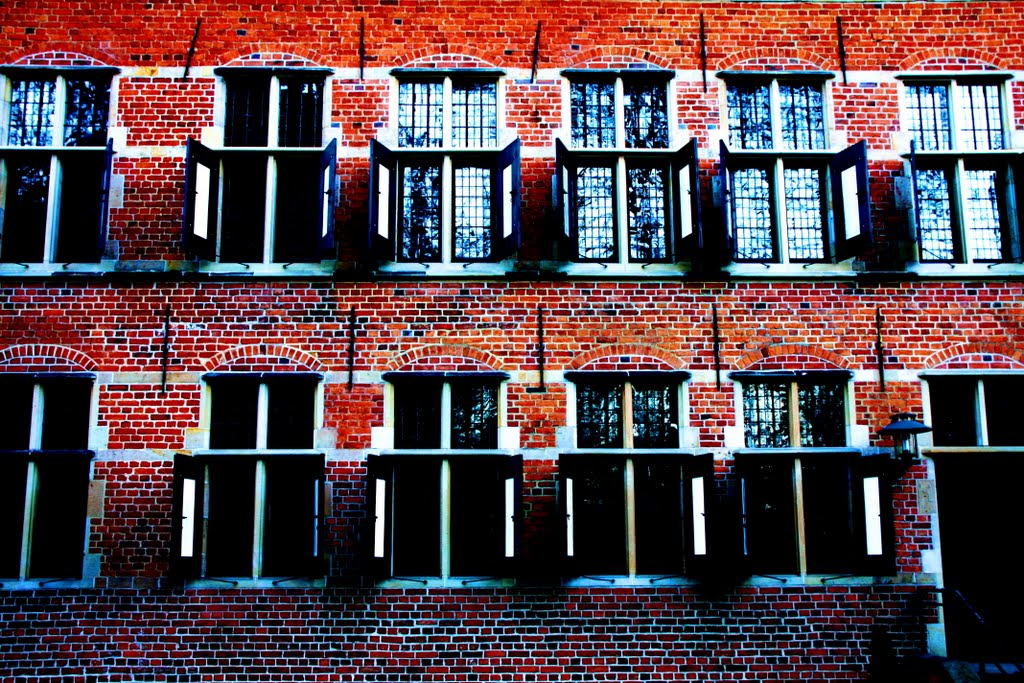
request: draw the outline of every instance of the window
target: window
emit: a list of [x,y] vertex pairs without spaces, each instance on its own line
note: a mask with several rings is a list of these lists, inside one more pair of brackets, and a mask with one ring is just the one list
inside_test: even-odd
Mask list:
[[792,77],[725,73],[727,141],[721,142],[721,171],[728,244],[736,262],[807,263],[841,260],[851,257],[871,240],[869,196],[867,185],[866,145],[863,141],[837,153],[830,151],[827,133],[825,75]]
[[0,527],[0,579],[81,579],[84,554],[91,453],[88,449],[93,376],[73,373],[52,374],[6,373],[0,376],[0,513],[4,522]]
[[508,377],[503,373],[388,373],[385,377],[392,387],[395,451],[371,457],[369,498],[372,512],[372,559],[377,574],[391,577],[498,577],[511,575],[518,548],[522,465],[521,457],[497,451],[499,426],[504,420],[501,382]]
[[745,443],[747,448],[842,447],[847,445],[846,396],[847,383],[851,375],[848,371],[810,371],[806,372],[735,372],[730,376],[742,382],[742,402]]
[[559,456],[561,498],[565,520],[565,549],[569,572],[575,575],[613,574],[634,576],[640,574],[695,575],[708,553],[705,495],[713,480],[713,463],[710,455],[698,456],[680,453],[681,387],[689,372],[567,372],[565,378],[575,384],[574,398],[577,451]]
[[0,69],[0,87],[10,94],[0,105],[0,263],[36,263],[99,262],[105,246],[112,146],[106,134],[113,69],[38,69],[7,67]]
[[175,530],[178,574],[190,578],[258,578],[270,577],[301,578],[321,576],[324,497],[324,457],[313,451],[318,374],[297,373],[211,373],[204,377],[210,388],[209,451],[193,456],[178,456],[175,461]]
[[699,191],[696,143],[692,140],[680,149],[673,149],[668,105],[670,72],[651,70],[621,71],[564,71],[569,80],[570,146],[556,140],[557,169],[555,199],[562,211],[563,233],[558,242],[568,261],[609,263],[643,263],[674,262],[690,256],[699,245]]
[[451,72],[403,69],[393,72],[397,78],[396,145],[374,140],[371,149],[370,249],[382,260],[428,264],[497,261],[511,256],[518,247],[520,186],[519,143],[501,125],[499,72],[472,70]]
[[190,138],[188,142],[184,247],[188,255],[210,261],[249,263],[308,263],[334,258],[334,209],[336,198],[336,140],[323,145],[324,110],[327,70],[311,69],[271,70],[244,68],[220,68],[216,72],[224,78],[225,98],[224,148],[213,150]]
[[1016,408],[1018,399],[1024,389],[1024,374],[948,375],[932,375],[927,376],[933,445],[942,447],[957,446],[1024,446],[1024,437],[1016,421],[1019,417]]
[[1016,162],[998,152],[1010,147],[1004,128],[1004,84],[999,80],[964,77],[944,80],[908,80],[905,85],[906,121],[912,142],[911,163],[920,258],[921,262],[993,262],[1019,260],[1021,255],[1018,227],[1013,219],[1016,214],[1013,176]]

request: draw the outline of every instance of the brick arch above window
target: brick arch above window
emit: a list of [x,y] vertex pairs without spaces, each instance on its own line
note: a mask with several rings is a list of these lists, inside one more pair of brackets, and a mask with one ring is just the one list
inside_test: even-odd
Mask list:
[[248,51],[232,51],[224,54],[218,63],[224,66],[237,67],[251,67],[306,68],[319,67],[327,63],[323,57],[312,50],[303,49],[298,52],[293,52],[281,49],[280,46],[267,44],[254,46]]
[[618,344],[599,347],[583,353],[573,358],[566,369],[591,371],[624,370],[663,371],[683,369],[684,363],[680,358],[670,352],[650,346],[633,344]]
[[453,345],[428,345],[408,351],[392,359],[387,366],[387,371],[477,372],[498,370],[502,367],[499,359],[487,352],[469,346]]
[[258,372],[324,371],[322,363],[308,352],[292,347],[281,345],[256,344],[233,347],[201,362],[205,371],[215,371]]
[[1024,370],[1024,351],[1005,345],[990,343],[966,343],[953,346],[935,353],[925,361],[924,367],[929,369],[942,370]]
[[65,346],[46,344],[26,344],[11,346],[0,350],[0,371],[9,372],[55,372],[96,371],[99,367],[98,363],[82,352]]
[[915,53],[906,58],[899,66],[898,71],[940,71],[944,72],[967,71],[996,71],[1009,70],[1009,66],[999,63],[999,58],[976,49],[966,48],[935,48]]
[[470,46],[464,46],[464,52],[456,53],[430,53],[428,48],[414,51],[407,62],[403,64],[401,68],[439,69],[443,70],[458,69],[492,69],[499,65],[488,53]]
[[778,370],[816,370],[851,369],[851,363],[838,353],[817,347],[797,344],[783,344],[781,345],[770,345],[746,354],[735,363],[734,369],[763,371]]
[[626,69],[630,68],[671,69],[675,68],[672,63],[667,57],[639,48],[632,48],[620,46],[594,47],[582,52],[570,63],[565,66],[575,69]]
[[733,54],[714,67],[718,70],[741,71],[790,71],[798,73],[804,71],[836,71],[840,66],[831,58],[807,49],[753,48]]
[[28,53],[12,59],[9,63],[21,66],[57,67],[103,67],[115,63],[116,59],[114,55],[105,53],[100,57],[79,52],[81,45],[76,44],[74,48],[66,50],[58,49],[35,53]]

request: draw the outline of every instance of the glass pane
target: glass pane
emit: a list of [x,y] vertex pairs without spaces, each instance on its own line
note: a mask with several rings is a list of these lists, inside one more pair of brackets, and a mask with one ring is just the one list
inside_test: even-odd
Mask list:
[[104,146],[107,141],[107,121],[109,105],[109,80],[100,81],[69,79],[66,82],[66,105],[64,139],[64,144],[68,146]]
[[821,260],[825,258],[824,236],[822,216],[821,173],[818,168],[784,168],[786,219],[788,239],[789,258],[794,261]]
[[627,172],[627,201],[629,220],[630,260],[647,262],[666,259],[667,258],[665,168],[630,168]]
[[286,380],[279,382],[268,382],[267,448],[286,448],[307,449],[314,447],[315,392],[317,387],[311,382],[299,381]]
[[666,88],[665,84],[624,81],[624,112],[626,147],[635,148],[667,148],[669,141],[668,121],[666,99]]
[[73,154],[62,155],[60,161],[62,168],[60,207],[55,257],[57,262],[96,262],[99,257],[99,230],[103,205],[103,181],[107,163],[105,153],[80,152]]
[[28,450],[30,445],[30,437],[34,383],[30,381],[13,380],[0,377],[0,450]]
[[578,384],[576,399],[578,448],[601,448],[606,447],[619,448],[623,446],[622,423],[622,406],[621,399],[623,391],[623,384]]
[[280,83],[279,145],[291,147],[320,147],[323,123],[323,81],[308,81],[295,79],[281,78]]
[[396,466],[393,496],[393,524],[392,528],[393,560],[393,573],[397,576],[440,576],[440,512],[441,508],[440,487],[440,463],[435,459],[420,462],[408,458]]
[[958,133],[958,143],[963,150],[993,150],[1005,148],[1002,129],[1000,85],[996,84],[957,85],[959,109],[957,113]]
[[782,137],[782,147],[786,149],[805,150],[821,150],[826,148],[825,139],[824,106],[821,86],[808,84],[780,84],[779,88]]
[[308,576],[320,573],[317,561],[319,552],[318,525],[322,523],[320,509],[322,505],[321,497],[322,461],[312,459],[288,457],[266,460],[266,489],[262,573],[266,576]]
[[211,405],[210,449],[251,449],[257,447],[256,433],[257,429],[259,383],[252,381],[233,382],[221,381],[212,386]]
[[423,382],[403,382],[394,386],[395,406],[395,429],[394,446],[399,449],[414,448],[441,448],[441,381],[425,381]]
[[1017,421],[1020,417],[1019,401],[1024,392],[1024,378],[1016,377],[990,377],[983,380],[985,403],[985,413],[988,436],[988,446],[1024,446],[1024,432]]
[[232,460],[211,460],[208,465],[208,501],[206,527],[206,575],[217,577],[226,576],[249,577],[253,575],[253,557],[256,460]]
[[418,167],[406,166],[401,169],[402,177],[402,206],[399,254],[400,260],[419,262],[428,262],[439,261],[441,257],[440,228],[441,216],[441,175],[439,166],[428,166]]
[[947,86],[943,83],[933,85],[913,85],[906,87],[909,121],[909,129],[918,150],[929,151],[951,149],[951,129],[950,124]]
[[933,445],[938,446],[974,446],[979,445],[976,410],[977,378],[949,378],[928,378]]
[[451,465],[451,541],[450,568],[453,576],[492,576],[504,574],[503,565],[505,554],[505,463],[496,459],[459,461],[453,458]]
[[49,450],[84,450],[88,448],[89,418],[92,387],[90,383],[76,381],[63,383],[55,382],[44,384],[43,397],[42,448]]
[[267,186],[267,157],[262,155],[253,156],[245,155],[224,158],[222,179],[223,193],[221,204],[222,221],[219,245],[219,260],[223,262],[262,262],[264,258],[265,211]]
[[0,458],[0,519],[5,520],[0,526],[0,578],[18,578],[20,573],[26,486],[27,462],[22,459]]
[[846,445],[845,415],[844,395],[846,387],[842,384],[801,384],[798,389],[800,408],[800,446],[809,447],[834,447]]
[[801,462],[803,490],[807,569],[809,573],[847,573],[855,571],[854,562],[856,545],[853,535],[852,502],[852,477],[848,463],[822,458],[804,458]]
[[0,260],[7,262],[41,262],[43,258],[47,213],[50,161],[49,156],[36,156],[31,159],[8,158],[6,162],[7,182],[0,248]]
[[577,248],[579,258],[589,260],[607,260],[614,259],[616,254],[615,226],[613,191],[613,169],[608,167],[585,167],[577,169],[576,190]]
[[678,385],[674,384],[644,385],[633,384],[633,448],[679,448],[677,399],[678,393]]
[[89,463],[86,458],[44,458],[37,460],[36,467],[38,482],[32,518],[32,524],[29,572],[30,578],[77,578],[81,576],[83,559],[85,551],[85,522],[88,491]]
[[754,573],[776,574],[795,573],[799,572],[792,460],[780,460],[749,465],[743,480],[744,500],[745,546]]
[[676,463],[662,463],[649,460],[634,460],[635,497],[636,505],[636,561],[638,574],[660,574],[669,575],[683,573],[685,566],[684,514],[682,489],[684,484],[680,465]]
[[729,132],[729,145],[741,149],[770,149],[772,145],[771,110],[770,103],[770,87],[766,85],[734,86],[727,88],[727,112]]
[[610,82],[591,82],[589,83],[572,83],[570,87],[570,110],[573,147],[585,148],[611,148],[616,146],[614,92],[614,85]]
[[475,385],[458,382],[451,385],[452,416],[451,421],[451,444],[453,448],[497,448],[498,418],[498,387],[494,385]]
[[452,119],[452,146],[457,148],[472,147],[493,147],[497,140],[497,104],[496,83],[492,82],[458,82],[453,84],[452,92],[453,106]]
[[997,187],[1001,183],[996,170],[967,170],[964,174],[964,187],[963,200],[964,222],[971,258],[975,260],[986,260],[997,261],[1003,259],[1003,233]]
[[947,175],[943,170],[929,169],[916,171],[916,181],[919,237],[921,248],[921,261],[950,261],[955,258],[954,251],[950,196]]
[[736,256],[737,260],[769,261],[774,259],[773,219],[771,209],[771,189],[767,169],[759,168],[747,168],[733,171],[732,182],[732,206]]
[[481,260],[490,258],[491,254],[492,218],[491,214],[492,200],[492,181],[491,170],[486,168],[461,167],[454,170],[455,195],[454,201],[455,237],[454,255],[456,260]]
[[789,430],[788,384],[751,383],[743,386],[743,400],[745,441],[746,447],[788,447],[792,445]]
[[265,78],[249,78],[232,80],[227,83],[227,95],[225,121],[225,146],[266,146],[268,141],[269,83],[269,76]]
[[398,123],[399,147],[442,147],[443,103],[443,84],[439,82],[403,82],[399,86]]
[[277,184],[273,250],[273,260],[278,263],[315,262],[320,260],[319,244],[322,215],[320,205],[320,173],[319,154],[277,157]]
[[573,481],[573,506],[571,511],[574,535],[574,557],[580,572],[586,574],[622,574],[626,572],[627,553],[624,470],[622,463],[596,457],[583,467],[574,468]]
[[8,145],[17,146],[48,146],[54,144],[53,135],[55,107],[55,89],[56,84],[54,80],[31,80],[11,79],[11,91]]

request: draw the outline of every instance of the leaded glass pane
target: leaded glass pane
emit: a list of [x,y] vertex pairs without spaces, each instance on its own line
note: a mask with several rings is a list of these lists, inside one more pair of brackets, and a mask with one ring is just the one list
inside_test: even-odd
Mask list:
[[452,383],[451,390],[452,420],[451,443],[452,448],[479,448],[490,449],[497,448],[498,406],[498,387],[494,385],[479,385]]
[[950,261],[954,259],[954,248],[950,198],[947,175],[944,170],[935,169],[917,170],[916,183],[919,236],[923,261]]
[[771,210],[771,190],[767,168],[746,168],[734,171],[732,179],[732,202],[736,257],[739,260],[768,261],[774,259],[773,238],[773,228]]
[[779,84],[782,143],[784,149],[816,150],[825,149],[824,105],[821,86],[814,84]]
[[613,169],[609,167],[582,167],[577,169],[576,192],[577,244],[578,257],[582,259],[603,260],[615,258],[615,239],[613,189]]
[[26,80],[12,79],[11,86],[10,114],[8,138],[7,144],[14,146],[48,146],[53,144],[53,137],[55,105],[55,80]]
[[436,261],[440,259],[441,183],[440,167],[434,166],[408,166],[402,168],[402,198],[401,227],[399,253],[401,259],[412,261]]
[[821,260],[825,258],[822,219],[821,175],[817,168],[784,168],[786,219],[788,239],[789,256],[791,260]]
[[624,84],[624,112],[626,147],[635,148],[667,148],[669,139],[666,99],[666,87],[662,83],[626,82]]
[[452,95],[452,146],[457,148],[472,147],[493,147],[497,140],[497,104],[496,83],[491,82],[458,82],[453,84]]
[[455,231],[455,244],[454,255],[457,260],[488,259],[491,254],[491,238],[492,234],[491,215],[491,169],[470,167],[461,167],[454,170],[455,194],[454,209]]
[[778,448],[791,446],[789,427],[788,385],[771,383],[750,383],[743,386],[743,401],[745,442],[747,447]]
[[322,124],[322,96],[323,86],[322,82],[287,79],[281,79],[280,87],[279,145],[291,147],[317,147],[321,146]]
[[424,82],[415,81],[399,83],[398,123],[399,147],[442,147],[443,108],[443,84],[438,81]]
[[970,84],[957,86],[959,111],[957,113],[958,135],[958,144],[963,150],[987,150],[1002,149],[1004,145],[1002,128],[1000,86],[996,84]]
[[951,147],[950,125],[947,86],[942,84],[907,86],[909,129],[918,149],[924,151],[945,150]]
[[609,82],[572,83],[570,91],[570,102],[572,141],[573,147],[594,148],[610,148],[616,146],[615,133],[615,114],[614,85]]
[[993,170],[967,170],[964,175],[964,221],[972,260],[999,260],[1003,257],[1002,232],[997,189],[997,172]]
[[627,173],[627,196],[629,227],[630,259],[636,261],[652,261],[665,259],[667,255],[666,220],[665,170],[661,168],[630,168]]
[[846,445],[844,403],[845,385],[836,383],[834,384],[806,384],[798,386],[798,392],[800,407],[800,447],[833,447]]
[[633,443],[634,448],[675,448],[679,446],[676,401],[678,391],[676,384],[646,385],[634,384],[632,393]]
[[582,448],[619,447],[623,446],[622,425],[622,406],[621,399],[623,391],[623,384],[578,384],[576,400],[577,408],[577,434],[578,446]]
[[770,89],[769,85],[743,86],[729,86],[727,93],[727,113],[730,145],[742,149],[770,149],[772,145],[772,129],[771,122]]
[[395,410],[395,421],[394,444],[396,449],[424,448],[435,449],[441,447],[441,402],[442,384],[438,381],[416,381],[396,385],[394,402]]
[[227,83],[227,93],[225,127],[225,146],[264,146],[268,145],[269,80],[261,78],[234,79]]
[[64,144],[68,146],[102,146],[106,144],[107,136],[107,119],[109,104],[109,82],[71,79],[66,82],[66,105],[64,135]]

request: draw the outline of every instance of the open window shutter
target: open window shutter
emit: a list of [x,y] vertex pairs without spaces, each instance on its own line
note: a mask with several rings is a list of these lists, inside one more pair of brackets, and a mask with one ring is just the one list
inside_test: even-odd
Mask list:
[[201,462],[190,456],[176,455],[174,459],[174,473],[172,495],[172,572],[182,578],[196,578],[201,575],[204,525],[203,507],[205,488],[204,468]]
[[521,195],[520,142],[517,138],[498,154],[497,173],[497,210],[494,215],[499,217],[497,247],[495,256],[499,259],[508,258],[516,253],[520,244],[520,199]]
[[907,221],[909,233],[912,225],[913,229],[913,237],[907,236],[908,241],[916,242],[920,236],[920,222],[921,210],[917,185],[918,173],[916,151],[916,141],[912,139],[910,142],[909,164],[910,168],[910,181],[912,200],[913,222]]
[[874,576],[889,575],[895,572],[893,503],[891,490],[893,481],[896,476],[887,455],[859,457],[853,465],[851,481],[854,488],[852,492],[854,529],[854,538],[858,545],[855,557],[859,565],[855,570],[859,575]]
[[368,248],[370,255],[380,260],[390,261],[396,258],[396,211],[397,201],[396,194],[398,186],[396,154],[377,140],[371,140]]
[[1009,241],[1011,246],[1009,257],[1014,263],[1021,263],[1024,258],[1024,213],[1024,154],[1018,154],[1011,160],[1009,173],[1006,182],[1009,187],[1007,198],[1015,188],[1016,193],[1012,201],[1007,201],[1008,211],[1008,216],[1007,220],[1010,237]]
[[368,513],[369,563],[372,573],[377,576],[390,576],[392,564],[392,500],[394,480],[393,471],[393,464],[378,456],[371,455],[368,459]]
[[337,175],[336,171],[337,153],[337,140],[331,140],[322,153],[320,159],[320,190],[319,194],[320,208],[320,224],[319,247],[320,258],[325,260],[335,258],[335,210],[337,195]]
[[724,141],[720,141],[720,162],[719,169],[721,200],[721,231],[720,236],[721,252],[720,259],[724,262],[731,261],[734,257],[734,241],[732,215],[732,206],[733,200],[730,169],[730,153]]
[[559,217],[556,223],[562,228],[556,232],[554,240],[558,256],[561,260],[573,260],[575,253],[573,246],[574,224],[572,217],[574,202],[570,194],[574,189],[574,185],[571,181],[570,153],[561,140],[556,139],[556,175],[552,190],[554,207]]
[[836,260],[840,261],[852,257],[871,244],[872,238],[870,207],[870,194],[868,184],[867,153],[867,143],[863,140],[832,156],[830,163],[831,188],[836,250]]
[[700,211],[701,207],[696,138],[692,140],[673,155],[672,169],[674,193],[673,218],[674,229],[675,257],[677,261],[698,255],[703,247]]
[[506,575],[511,576],[516,575],[516,569],[520,555],[522,527],[522,455],[516,455],[506,460],[503,473],[504,509],[503,519],[504,523],[504,552]]
[[184,219],[183,224],[183,249],[187,256],[213,261],[216,254],[219,172],[219,158],[217,154],[190,137],[187,142]]
[[683,465],[684,491],[684,528],[687,541],[686,556],[686,574],[693,576],[704,576],[708,574],[711,564],[712,553],[710,548],[712,525],[715,515],[709,514],[710,502],[713,498],[714,482],[713,455],[703,454],[686,459]]
[[575,497],[576,493],[575,488],[576,470],[572,457],[561,456],[558,463],[560,492],[559,501],[560,509],[564,523],[563,529],[564,549],[564,563],[565,569],[564,574],[574,574],[573,568],[576,562],[575,557]]
[[113,153],[113,141],[108,139],[105,151],[105,163],[103,175],[101,180],[100,203],[99,218],[96,237],[96,247],[94,257],[96,261],[102,260],[105,249],[109,216]]

